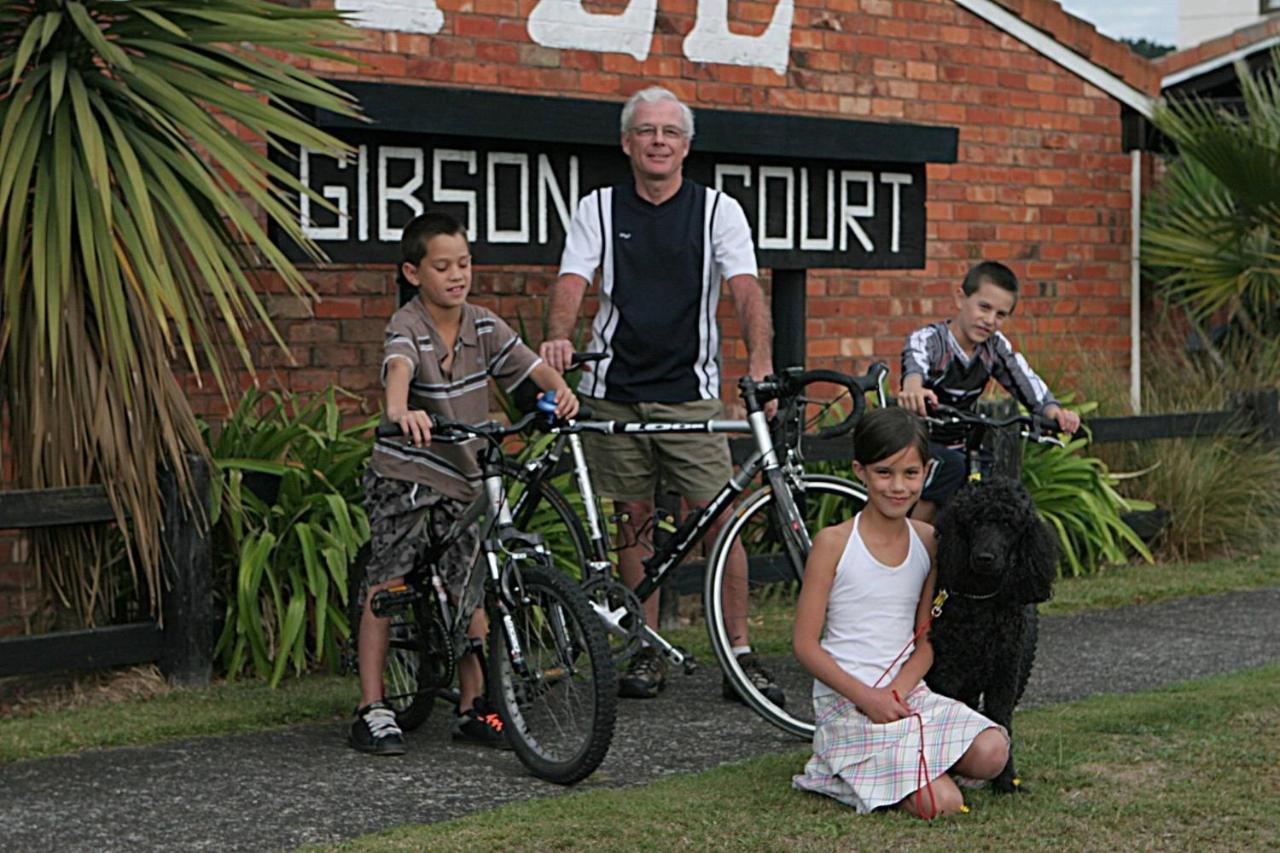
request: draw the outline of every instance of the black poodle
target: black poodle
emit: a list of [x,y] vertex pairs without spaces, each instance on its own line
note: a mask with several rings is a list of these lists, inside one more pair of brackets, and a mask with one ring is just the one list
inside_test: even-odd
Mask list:
[[[1030,496],[1018,481],[999,476],[964,485],[944,510],[938,522],[937,587],[949,594],[930,630],[935,659],[925,681],[936,692],[963,702],[1011,732],[1012,712],[1026,684],[1034,654],[1034,604],[1050,599],[1060,553],[1054,531],[1038,517]],[[1010,792],[1016,788],[1012,748],[1005,768],[992,783],[998,791]]]

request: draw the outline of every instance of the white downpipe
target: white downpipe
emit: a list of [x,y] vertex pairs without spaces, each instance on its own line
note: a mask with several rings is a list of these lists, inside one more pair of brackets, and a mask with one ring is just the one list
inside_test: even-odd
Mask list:
[[1131,249],[1130,334],[1131,340],[1130,395],[1133,414],[1141,414],[1141,360],[1140,285],[1141,277],[1140,254],[1141,226],[1141,181],[1142,151],[1136,148],[1130,152],[1131,160]]

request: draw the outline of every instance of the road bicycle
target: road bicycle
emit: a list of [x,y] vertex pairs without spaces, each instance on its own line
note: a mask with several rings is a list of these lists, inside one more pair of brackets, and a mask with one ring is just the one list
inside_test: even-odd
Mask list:
[[[559,422],[547,417],[534,422],[553,437],[544,449],[528,458],[514,478],[513,513],[518,525],[537,524],[551,542],[561,544],[559,563],[580,581],[612,637],[617,657],[624,657],[643,644],[657,648],[671,664],[692,672],[695,658],[645,622],[641,603],[656,592],[704,538],[715,521],[727,512],[731,515],[712,547],[704,568],[704,608],[711,648],[730,683],[748,706],[782,729],[803,736],[812,732],[811,677],[795,663],[790,644],[795,600],[813,535],[821,528],[853,516],[866,502],[863,486],[842,477],[804,472],[804,451],[827,440],[845,438],[865,409],[867,393],[876,393],[879,405],[885,405],[887,366],[876,363],[860,378],[828,370],[792,369],[758,382],[747,377],[738,384],[748,414],[745,420],[634,423],[582,420]],[[586,432],[653,436],[677,433],[748,433],[755,445],[749,457],[704,509],[693,512],[677,527],[660,515],[648,528],[668,527],[668,534],[645,562],[645,577],[633,591],[614,579],[608,523],[591,482],[579,436]],[[740,542],[750,556],[745,580],[747,621],[752,649],[785,692],[780,703],[763,694],[747,676],[733,651],[724,616],[732,607],[724,591],[744,588],[741,577],[729,585],[731,550]],[[552,481],[564,460],[569,464],[583,516]],[[847,400],[848,412],[841,422],[823,427],[834,399]],[[808,396],[805,391],[816,385],[836,386],[842,395]],[[779,402],[779,413],[770,423],[763,410],[772,399]],[[758,477],[761,484],[743,498]]]
[[[413,730],[427,720],[438,694],[451,688],[460,656],[470,651],[486,657],[466,635],[473,612],[482,605],[488,617],[487,666],[483,666],[488,697],[502,718],[504,734],[517,756],[536,776],[560,784],[572,784],[593,773],[607,753],[616,721],[617,675],[603,628],[581,587],[553,567],[542,537],[518,529],[509,509],[501,440],[526,429],[534,414],[510,426],[433,421],[432,442],[458,442],[481,438],[482,493],[434,546],[426,546],[402,584],[373,594],[373,613],[392,619],[390,645],[384,674],[386,702],[393,708],[402,729]],[[479,554],[467,572],[460,601],[451,601],[437,569],[440,555],[472,524],[479,524]],[[368,546],[359,553],[350,578],[349,603],[354,648],[365,589]],[[378,442],[393,442],[403,452],[405,439],[397,425],[378,427]]]

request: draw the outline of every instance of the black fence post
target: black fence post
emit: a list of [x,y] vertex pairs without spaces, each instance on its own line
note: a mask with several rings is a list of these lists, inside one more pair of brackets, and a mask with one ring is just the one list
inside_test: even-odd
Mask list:
[[163,562],[165,589],[163,596],[163,639],[159,668],[172,683],[191,686],[206,685],[211,681],[213,644],[209,515],[209,468],[203,458],[191,454],[188,461],[193,490],[197,501],[194,507],[185,506],[171,472],[161,471],[160,479],[164,505]]

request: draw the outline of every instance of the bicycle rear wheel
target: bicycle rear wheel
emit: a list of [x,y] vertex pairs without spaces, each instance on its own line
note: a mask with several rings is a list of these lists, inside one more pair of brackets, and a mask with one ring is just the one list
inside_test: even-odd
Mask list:
[[502,620],[491,617],[489,644],[489,696],[496,704],[509,741],[520,760],[538,777],[559,784],[572,784],[590,775],[604,758],[611,742],[615,722],[617,697],[616,674],[602,626],[581,589],[562,574],[538,565],[521,569],[523,601],[511,612],[511,626],[521,659],[514,662]]
[[[704,603],[711,644],[729,685],[747,705],[773,724],[799,737],[812,738],[814,727],[812,695],[813,678],[795,661],[791,640],[803,566],[794,564],[783,540],[782,523],[785,503],[767,485],[741,504],[722,530],[709,560],[704,582]],[[809,543],[820,529],[850,518],[865,505],[866,493],[860,484],[830,476],[805,475],[792,495],[807,537],[799,536],[796,543]],[[746,617],[750,646],[758,662],[767,670],[784,695],[767,695],[756,686],[733,653],[726,618],[731,615],[735,581],[730,577],[729,553],[733,544],[741,543],[749,556],[746,583]]]
[[[440,673],[433,679],[429,674],[435,671],[439,659],[429,654],[427,638],[433,634],[442,635],[438,622],[432,620],[426,610],[430,602],[425,598],[391,615],[389,644],[383,676],[385,702],[395,713],[398,725],[405,731],[417,729],[427,720],[433,710],[436,684],[443,677],[447,685],[450,674]],[[348,613],[351,630],[352,668],[359,673],[359,627],[363,612],[362,601],[367,595],[366,567],[371,554],[367,543],[358,552],[349,574]]]

